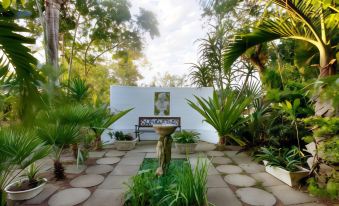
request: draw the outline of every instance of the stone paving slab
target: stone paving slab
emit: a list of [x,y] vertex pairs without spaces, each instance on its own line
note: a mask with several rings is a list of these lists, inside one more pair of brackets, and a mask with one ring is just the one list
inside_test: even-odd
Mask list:
[[96,161],[97,165],[98,164],[110,165],[118,163],[121,159],[118,157],[104,157],[106,158],[101,158]]
[[171,158],[176,159],[185,159],[187,156],[184,154],[172,153],[171,156]]
[[265,172],[265,168],[264,166],[257,163],[249,163],[247,164],[239,164],[238,166],[242,168],[246,173],[250,173],[250,174],[254,173],[258,173]]
[[246,175],[238,174],[230,174],[225,176],[224,179],[227,183],[240,187],[250,187],[255,185],[256,184],[256,180],[253,178]]
[[242,206],[242,204],[234,194],[231,189],[227,188],[208,188],[207,194],[208,198],[208,201],[215,205],[216,206]]
[[211,151],[215,149],[216,147],[215,145],[210,143],[200,142],[197,146],[195,150],[197,152]]
[[71,189],[67,189],[60,191],[52,196],[49,200],[48,203],[49,206],[70,206],[77,205],[83,202],[88,199],[91,193],[88,189],[82,188],[69,188]]
[[133,152],[133,150],[128,152],[123,156],[126,157],[145,157],[146,153],[144,152]]
[[103,149],[114,149],[115,147],[115,145],[113,144],[105,144],[104,146],[103,144]]
[[106,152],[104,151],[93,151],[88,153],[90,159],[91,158],[100,158],[104,156]]
[[208,175],[207,178],[207,188],[226,188],[229,186],[222,180],[224,179],[220,176],[222,175]]
[[127,183],[130,181],[130,176],[107,176],[103,183],[97,187],[100,189],[126,189],[127,186],[124,184]]
[[65,168],[65,173],[72,174],[79,174],[83,172],[88,167],[84,165],[66,165]]
[[118,157],[123,156],[127,153],[125,151],[111,150],[110,150],[106,152],[105,156],[108,157]]
[[236,195],[244,202],[250,205],[259,206],[271,206],[275,205],[276,201],[276,198],[270,193],[261,189],[250,187],[246,188],[241,188],[236,191]]
[[216,175],[220,174],[213,165],[209,165],[207,174],[210,175]]
[[86,175],[82,175],[75,178],[70,182],[70,184],[72,187],[76,187],[83,188],[92,187],[98,185],[104,181],[104,176],[96,174],[88,174]]
[[110,165],[93,165],[95,166],[91,166],[86,169],[86,173],[89,174],[104,174],[110,172],[114,169],[114,167]]
[[212,159],[211,157],[211,162],[214,164],[228,164],[232,163],[232,160],[230,158],[224,157],[213,157]]
[[124,165],[139,165],[139,167],[142,163],[144,159],[144,157],[142,156],[136,156],[134,157],[123,157],[120,162],[119,164]]
[[129,176],[136,175],[139,170],[140,166],[136,165],[126,165],[118,164],[110,174],[111,175],[118,175],[116,176],[120,175],[127,176],[125,175]]
[[124,190],[122,189],[112,189],[108,190],[102,189],[97,189],[92,195],[83,205],[84,206],[122,206],[123,204],[123,198]]
[[222,173],[231,174],[242,173],[243,171],[239,166],[233,165],[220,165],[216,167],[216,170]]
[[41,204],[55,192],[59,189],[59,186],[57,186],[50,184],[46,184],[42,192],[38,194],[38,195],[31,199],[26,201],[25,203],[27,204],[31,204],[36,205]]
[[275,186],[267,187],[266,189],[271,192],[282,201],[285,205],[289,205],[296,204],[313,202],[317,200],[317,199],[310,196],[309,195],[309,194],[296,190],[286,185],[279,185]]
[[146,158],[157,158],[157,154],[155,153],[146,153],[145,159]]
[[225,155],[225,153],[220,151],[208,151],[207,154],[208,156],[213,157],[224,157]]
[[271,186],[280,185],[284,185],[284,183],[279,180],[271,175],[265,172],[261,173],[251,174],[252,177],[258,181],[262,183],[263,186]]

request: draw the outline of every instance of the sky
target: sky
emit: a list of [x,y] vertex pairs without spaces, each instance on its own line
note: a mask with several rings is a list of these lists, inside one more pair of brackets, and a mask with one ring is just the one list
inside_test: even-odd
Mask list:
[[130,0],[132,7],[132,12],[137,13],[140,7],[144,8],[153,12],[155,15],[159,23],[158,27],[160,32],[160,37],[155,37],[154,39],[148,38],[145,39],[144,49],[144,53],[148,62],[146,66],[139,66],[139,71],[145,78],[138,84],[149,84],[152,80],[154,76],[164,75],[167,71],[171,74],[180,75],[189,74],[189,65],[186,63],[196,63],[198,55],[198,44],[194,41],[205,36],[206,32],[203,28],[204,21],[202,19],[201,14],[202,12],[199,4],[199,0]]

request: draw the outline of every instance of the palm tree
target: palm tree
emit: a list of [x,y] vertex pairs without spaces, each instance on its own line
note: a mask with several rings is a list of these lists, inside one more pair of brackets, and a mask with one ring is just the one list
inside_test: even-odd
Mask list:
[[95,134],[95,141],[94,146],[96,150],[100,150],[102,147],[101,136],[104,131],[105,130],[115,122],[122,117],[132,110],[133,110],[133,108],[122,111],[112,115],[107,109],[108,108],[102,107],[104,108],[99,108],[95,114],[94,112],[94,116],[90,124],[91,131],[92,130]]
[[18,129],[18,128],[13,129],[9,128],[1,128],[0,131],[0,170],[0,206],[5,205],[6,201],[4,192],[4,188],[26,168],[32,164],[36,161],[45,157],[49,154],[50,150],[49,146],[45,146],[43,142],[33,134],[31,132]]
[[[236,35],[227,49],[225,56],[225,66],[230,67],[236,59],[250,48],[260,44],[278,39],[284,38],[308,42],[317,48],[319,53],[319,63],[320,73],[319,77],[324,77],[335,74],[336,70],[336,66],[335,51],[337,42],[335,42],[334,36],[338,35],[338,21],[335,20],[338,15],[338,10],[334,7],[330,6],[326,8],[320,3],[312,3],[315,1],[307,0],[272,0],[271,2],[284,9],[285,14],[269,18],[264,18],[259,26],[258,26],[249,34]],[[325,106],[319,102],[316,103],[316,111],[319,111]],[[327,115],[327,111],[316,113],[320,116]]]
[[54,175],[56,180],[60,180],[65,179],[64,168],[60,159],[64,148],[72,144],[78,143],[80,140],[80,128],[76,124],[70,125],[63,125],[58,122],[55,124],[48,124],[40,125],[37,129],[39,138],[52,147],[54,163]]

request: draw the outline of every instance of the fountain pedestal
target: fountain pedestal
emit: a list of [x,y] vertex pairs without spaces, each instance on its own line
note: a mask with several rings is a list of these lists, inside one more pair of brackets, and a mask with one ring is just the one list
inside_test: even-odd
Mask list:
[[155,130],[158,135],[159,133],[159,138],[156,149],[158,158],[159,160],[159,166],[156,171],[156,176],[160,176],[166,173],[166,169],[167,170],[171,160],[171,155],[172,139],[171,134],[176,130],[177,126],[173,125],[152,125]]

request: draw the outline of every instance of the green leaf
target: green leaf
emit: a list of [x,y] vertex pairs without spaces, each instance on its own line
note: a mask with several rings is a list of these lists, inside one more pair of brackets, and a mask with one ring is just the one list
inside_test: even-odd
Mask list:
[[2,3],[3,8],[6,9],[11,5],[11,0],[3,0]]

